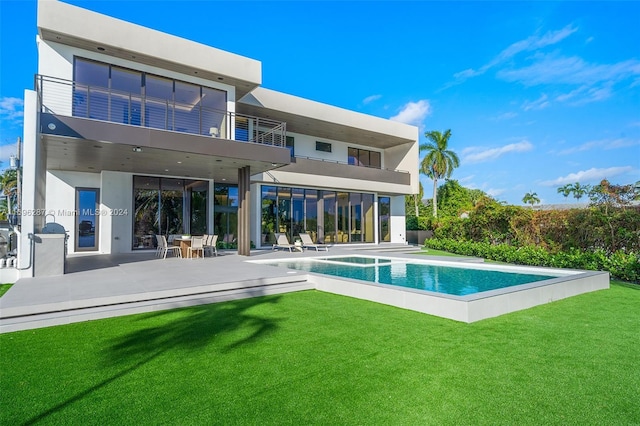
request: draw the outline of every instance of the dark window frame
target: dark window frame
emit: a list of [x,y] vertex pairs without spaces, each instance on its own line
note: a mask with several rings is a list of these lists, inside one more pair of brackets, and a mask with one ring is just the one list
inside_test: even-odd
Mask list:
[[327,142],[317,141],[316,142],[316,151],[332,153],[332,144]]

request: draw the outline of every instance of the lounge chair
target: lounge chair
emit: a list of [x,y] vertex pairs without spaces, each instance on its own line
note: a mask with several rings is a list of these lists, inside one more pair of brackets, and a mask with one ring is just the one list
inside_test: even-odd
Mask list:
[[276,243],[274,244],[273,245],[273,250],[275,250],[279,248],[286,249],[287,249],[291,252],[296,246],[294,244],[290,244],[286,235],[287,234],[278,234]]
[[302,247],[307,249],[311,248],[315,248],[316,251],[320,251],[318,250],[323,249],[328,252],[328,246],[324,244],[317,244],[313,242],[309,234],[307,233],[300,233],[299,235],[301,239],[302,243]]

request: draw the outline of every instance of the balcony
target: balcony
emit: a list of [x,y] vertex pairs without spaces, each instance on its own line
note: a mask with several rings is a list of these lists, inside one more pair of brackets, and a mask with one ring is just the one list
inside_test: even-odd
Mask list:
[[148,97],[141,94],[113,90],[104,87],[90,86],[67,80],[47,76],[37,75],[35,85],[38,96],[40,112],[55,115],[90,119],[121,124],[229,140],[282,147],[286,146],[286,123],[263,118],[203,107],[199,100],[193,104],[180,103],[173,100]]
[[411,181],[411,174],[407,171],[394,169],[394,170],[372,167],[367,167],[352,165],[346,162],[308,157],[295,156],[294,162],[278,170],[288,172],[303,173],[311,175],[326,176],[330,176],[336,178],[353,179],[365,182],[377,182],[385,184],[402,185],[410,185]]

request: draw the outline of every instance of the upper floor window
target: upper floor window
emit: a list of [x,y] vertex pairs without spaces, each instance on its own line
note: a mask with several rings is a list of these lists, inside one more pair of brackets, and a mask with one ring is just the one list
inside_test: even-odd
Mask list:
[[327,152],[332,152],[332,145],[329,143],[318,141],[316,141],[316,151]]
[[81,58],[74,58],[74,86],[73,115],[126,124],[211,136],[211,129],[225,129],[227,95],[225,91],[215,89],[113,65]]
[[291,157],[293,157],[295,156],[294,137],[290,136],[286,136],[286,146],[290,151]]
[[376,151],[371,151],[352,147],[348,147],[348,164],[353,165],[377,168],[381,168],[381,153]]

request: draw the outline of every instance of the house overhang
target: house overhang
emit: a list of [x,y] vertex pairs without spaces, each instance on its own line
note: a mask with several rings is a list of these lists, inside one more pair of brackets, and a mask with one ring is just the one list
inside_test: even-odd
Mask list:
[[58,1],[40,0],[38,4],[38,31],[41,39],[139,63],[230,85],[236,87],[236,97],[240,98],[261,84],[262,74],[260,61],[245,57],[104,15]]
[[290,150],[282,147],[237,141],[107,122],[81,118],[42,113],[40,118],[42,139],[46,146],[47,170],[66,170],[97,173],[104,170],[146,174],[200,178],[237,183],[238,169],[249,166],[251,174],[262,173],[290,164]]
[[384,149],[418,142],[418,128],[413,126],[336,107],[259,87],[238,101],[236,108],[238,113],[269,118],[275,120],[286,122],[288,132],[299,133],[316,137],[352,143],[380,149]]

